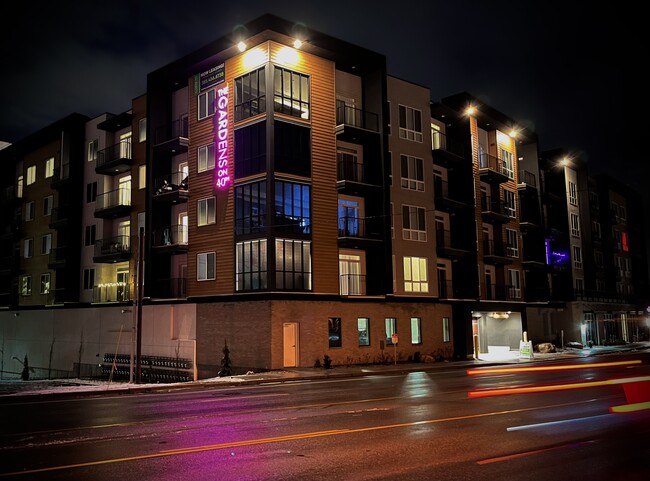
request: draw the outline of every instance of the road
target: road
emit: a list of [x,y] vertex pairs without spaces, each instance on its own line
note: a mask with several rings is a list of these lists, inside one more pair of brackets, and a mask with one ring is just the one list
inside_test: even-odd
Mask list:
[[[454,368],[350,378],[186,390],[170,392],[122,395],[108,394],[61,399],[51,398],[24,400],[1,399],[0,479],[41,480],[353,480],[534,480],[565,479],[648,480],[650,471],[650,411],[610,414],[609,407],[627,404],[622,385],[601,383],[614,378],[650,376],[649,354],[638,354],[572,361],[581,368],[526,373],[516,366],[513,372],[469,374],[465,369]],[[577,388],[505,395],[481,396],[495,389],[557,385],[571,383]],[[593,362],[633,361],[637,364],[594,367]]]

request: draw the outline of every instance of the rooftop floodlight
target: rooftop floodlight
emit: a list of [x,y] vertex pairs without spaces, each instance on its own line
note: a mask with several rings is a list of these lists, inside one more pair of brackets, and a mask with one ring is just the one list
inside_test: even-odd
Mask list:
[[470,105],[466,108],[465,113],[466,115],[471,116],[475,114],[477,110],[476,109],[474,106]]
[[237,46],[240,52],[244,52],[246,49],[246,45],[244,41],[239,41],[241,42],[238,42]]
[[294,48],[299,49],[300,49],[302,45],[302,41],[300,39],[296,38],[293,43]]

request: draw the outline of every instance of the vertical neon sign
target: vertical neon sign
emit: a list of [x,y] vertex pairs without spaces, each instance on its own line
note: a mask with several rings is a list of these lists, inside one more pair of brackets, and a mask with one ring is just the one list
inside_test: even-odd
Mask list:
[[224,188],[230,183],[230,178],[228,164],[228,155],[229,151],[228,146],[228,86],[217,90],[217,114],[215,117],[217,142],[217,175],[216,184],[218,188]]

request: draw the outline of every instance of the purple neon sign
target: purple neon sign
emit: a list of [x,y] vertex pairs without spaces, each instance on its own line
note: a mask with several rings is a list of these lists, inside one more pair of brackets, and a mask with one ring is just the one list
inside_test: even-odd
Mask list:
[[217,109],[215,118],[216,130],[216,159],[217,175],[216,184],[218,188],[223,188],[227,187],[231,180],[229,175],[228,158],[229,149],[228,140],[228,85],[217,90]]

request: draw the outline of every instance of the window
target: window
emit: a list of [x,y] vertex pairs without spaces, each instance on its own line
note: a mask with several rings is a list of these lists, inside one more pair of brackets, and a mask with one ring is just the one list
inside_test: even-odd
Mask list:
[[17,182],[16,193],[16,197],[20,199],[21,198],[23,197],[23,189],[24,179],[22,175],[17,177]]
[[32,221],[34,220],[35,212],[35,205],[34,201],[30,201],[25,204],[25,221]]
[[36,165],[32,165],[27,168],[26,179],[26,185],[30,185],[34,183],[36,179]]
[[401,187],[412,190],[420,191],[424,191],[424,178],[423,159],[405,155],[400,155],[401,165]]
[[604,265],[604,261],[603,252],[601,251],[595,250],[594,253],[594,261],[597,267],[603,267]]
[[602,235],[601,232],[601,227],[600,223],[596,221],[592,221],[592,236],[594,240],[600,240]]
[[88,143],[88,147],[87,160],[90,161],[94,161],[97,159],[98,145],[98,139],[94,139]]
[[85,230],[84,243],[85,246],[94,246],[96,238],[96,226],[94,223],[93,225],[89,225],[85,226]]
[[516,230],[506,228],[506,249],[508,257],[518,257],[519,252],[518,251],[518,234]]
[[21,279],[21,295],[24,296],[30,296],[32,292],[32,281],[31,276],[22,276]]
[[390,214],[391,234],[391,238],[394,239],[394,204],[392,201],[390,204]]
[[54,157],[51,157],[45,160],[45,178],[48,178],[53,177],[54,173]]
[[624,205],[620,205],[619,212],[620,221],[623,223],[625,223],[627,219],[626,218],[626,208]]
[[241,178],[260,173],[266,171],[266,122],[257,122],[257,123],[236,129],[234,132],[235,152],[234,150],[235,178]]
[[568,185],[569,201],[570,204],[576,206],[578,205],[577,194],[577,187],[575,183],[570,181],[568,181]]
[[276,289],[299,290],[311,290],[312,286],[311,279],[311,242],[286,239],[276,239],[275,244],[276,280]]
[[396,318],[390,317],[389,318],[385,318],[385,324],[386,344],[388,345],[392,345],[392,335],[397,333],[396,326]]
[[89,203],[95,202],[97,195],[97,183],[96,181],[86,185],[86,202]]
[[602,293],[605,292],[606,289],[604,280],[600,279],[596,279],[596,290],[598,293]]
[[332,317],[328,319],[328,328],[329,346],[330,348],[342,346],[342,340],[341,318],[337,317]]
[[274,111],[307,120],[310,118],[310,101],[309,80],[308,76],[279,67],[274,66]]
[[213,170],[215,166],[215,143],[208,144],[198,147],[197,157],[198,161],[197,170],[199,172],[203,172],[209,170]]
[[267,239],[240,242],[236,243],[236,290],[238,291],[266,289],[268,287],[267,276]]
[[503,171],[510,179],[514,179],[514,161],[513,154],[505,149],[501,149],[501,159],[503,167]]
[[213,88],[207,91],[201,93],[198,97],[198,121],[214,115],[215,111],[216,104],[215,100],[216,96],[216,89]]
[[49,273],[42,273],[40,277],[40,294],[49,294],[50,290],[50,286],[51,274]]
[[213,252],[206,253],[197,253],[197,281],[214,280],[215,278],[215,262],[216,254]]
[[628,240],[627,233],[625,232],[621,232],[621,242],[622,250],[626,252],[630,251],[629,250]]
[[34,242],[32,238],[28,239],[24,239],[23,251],[23,257],[26,258],[31,258],[33,255],[33,246]]
[[581,248],[582,247],[577,246],[573,246],[573,255],[574,267],[577,269],[582,269],[583,265],[582,261]]
[[442,147],[443,139],[441,129],[441,127],[436,124],[435,125],[432,121],[431,126],[431,134],[432,150],[440,150]]
[[[363,182],[364,178],[363,173],[363,165],[359,160],[359,154],[358,150],[337,145],[337,180],[348,180],[358,182]],[[389,178],[391,177],[389,172]]]
[[403,234],[403,239],[408,240],[422,241],[426,242],[427,238],[426,229],[425,208],[412,206],[407,205],[403,205],[402,208]]
[[580,237],[580,232],[579,217],[576,213],[571,213],[570,216],[571,231],[571,235],[575,237]]
[[147,119],[146,117],[139,120],[139,124],[138,128],[139,134],[139,142],[141,143],[146,141],[147,137]]
[[364,235],[364,229],[363,220],[360,214],[363,204],[363,200],[354,198],[345,198],[339,197],[338,202],[338,227],[339,237],[358,237]]
[[404,273],[404,288],[406,292],[428,292],[427,258],[413,257],[404,257],[403,261]]
[[358,346],[370,346],[369,331],[369,318],[358,318],[357,322],[358,326]]
[[274,163],[275,171],[309,177],[311,174],[311,153],[310,130],[308,127],[292,124],[285,122],[276,121],[274,129]]
[[421,330],[421,318],[417,317],[411,317],[411,344],[415,345],[422,343]]
[[450,322],[449,317],[444,317],[442,318],[443,338],[443,342],[450,342]]
[[422,142],[423,137],[422,132],[421,111],[413,108],[402,105],[399,105],[399,138],[420,142]]
[[235,226],[237,235],[261,232],[266,230],[267,218],[266,180],[259,182],[235,186]]
[[275,199],[274,214],[275,212],[274,224],[276,231],[307,234],[311,233],[310,214],[310,198],[311,186],[307,185],[283,181],[275,181]]
[[364,295],[366,292],[366,277],[363,273],[361,256],[354,254],[346,254],[339,252],[339,291],[340,295]]
[[575,290],[577,295],[582,295],[584,292],[584,280],[581,278],[576,278],[575,281]]
[[508,289],[509,299],[517,299],[521,298],[520,270],[508,269],[508,276],[509,284]]
[[138,166],[138,188],[141,189],[145,189],[146,187],[146,164],[145,164]]
[[235,95],[234,118],[235,122],[257,115],[266,111],[266,99],[265,66],[235,79]]
[[50,234],[46,234],[42,236],[41,251],[41,255],[49,255],[50,251],[51,251],[52,241],[52,235]]
[[51,195],[49,196],[44,197],[43,202],[43,215],[46,216],[50,216],[52,211],[53,203],[53,196]]
[[83,289],[85,290],[89,290],[93,289],[94,285],[94,279],[95,269],[93,268],[84,268],[83,273]]
[[216,211],[216,200],[215,196],[210,198],[202,199],[197,201],[197,225],[202,226],[210,224],[214,224],[216,221],[215,217]]
[[505,211],[510,218],[516,218],[516,196],[515,192],[505,189],[503,191],[504,197],[504,201]]

